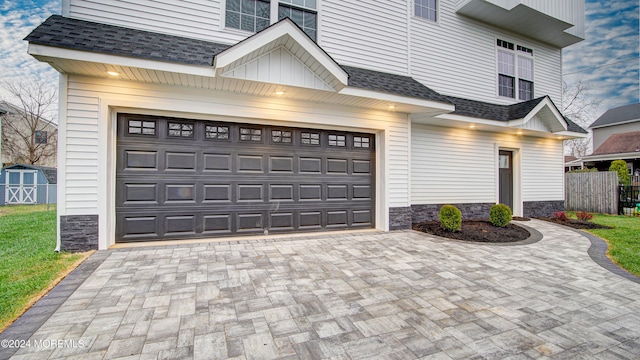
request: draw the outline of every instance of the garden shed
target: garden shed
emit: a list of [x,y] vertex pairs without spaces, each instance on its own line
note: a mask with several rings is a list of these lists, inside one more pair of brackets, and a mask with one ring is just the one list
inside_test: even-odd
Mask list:
[[55,168],[23,164],[15,164],[3,168],[0,172],[0,205],[23,204],[47,204],[56,203],[57,197],[57,169]]

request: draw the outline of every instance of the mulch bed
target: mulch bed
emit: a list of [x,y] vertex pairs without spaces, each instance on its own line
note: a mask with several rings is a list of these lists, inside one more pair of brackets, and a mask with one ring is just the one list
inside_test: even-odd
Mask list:
[[543,218],[538,218],[538,219],[566,226],[577,229],[612,229],[612,227],[601,225],[591,222],[582,220],[574,219],[568,219],[567,221],[563,221],[553,217],[545,217]]
[[441,228],[439,221],[429,221],[413,224],[411,229],[442,237],[473,242],[498,243],[505,243],[521,241],[529,238],[530,234],[527,230],[521,227],[511,224],[504,228],[494,226],[489,221],[477,220],[471,220],[467,221],[463,221],[461,230],[457,232],[451,232]]

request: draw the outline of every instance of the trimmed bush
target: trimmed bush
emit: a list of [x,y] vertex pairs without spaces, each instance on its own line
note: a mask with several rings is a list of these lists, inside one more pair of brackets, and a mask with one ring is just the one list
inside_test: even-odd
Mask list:
[[490,209],[490,221],[494,226],[501,227],[505,227],[509,224],[512,219],[512,215],[511,210],[507,205],[503,204],[494,204]]
[[627,166],[626,161],[622,160],[616,160],[612,162],[610,166],[609,171],[614,171],[618,173],[618,180],[619,184],[624,185],[630,185],[630,179],[629,170]]
[[462,214],[460,210],[456,207],[452,205],[445,205],[440,209],[439,216],[440,224],[443,229],[453,232],[459,231],[461,229],[462,219]]

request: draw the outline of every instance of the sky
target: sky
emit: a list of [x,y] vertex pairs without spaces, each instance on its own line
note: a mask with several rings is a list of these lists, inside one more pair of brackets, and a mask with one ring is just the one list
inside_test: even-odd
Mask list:
[[[599,102],[599,106],[593,111],[591,122],[610,108],[640,102],[640,23],[640,0],[620,0],[614,1],[586,0],[585,22],[585,40],[563,49],[563,80],[570,86],[580,81],[589,87],[586,96]],[[30,31],[52,14],[60,14],[60,0],[3,0],[0,7],[0,81],[18,81],[22,79],[42,79],[56,86],[58,79],[57,72],[45,63],[40,63],[27,54],[27,42],[22,40]],[[0,89],[0,99],[12,100],[5,90]]]

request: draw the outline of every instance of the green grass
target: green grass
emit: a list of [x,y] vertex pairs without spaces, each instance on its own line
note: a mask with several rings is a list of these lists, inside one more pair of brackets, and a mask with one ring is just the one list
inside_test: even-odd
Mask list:
[[39,298],[72,269],[89,254],[76,254],[58,253],[54,251],[56,244],[56,210],[47,210],[46,206],[32,205],[28,206],[0,206],[0,332],[9,325]]
[[593,229],[588,231],[592,233],[608,241],[609,247],[607,255],[617,264],[628,271],[636,275],[640,276],[640,217],[618,216],[595,214],[592,221],[598,224],[606,225],[614,228],[612,229]]

